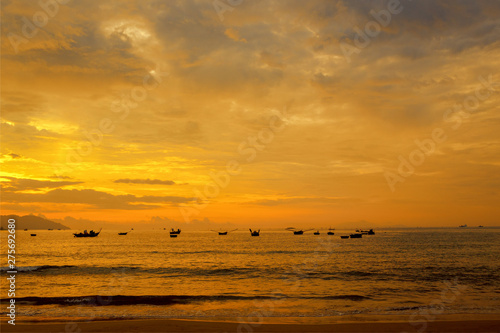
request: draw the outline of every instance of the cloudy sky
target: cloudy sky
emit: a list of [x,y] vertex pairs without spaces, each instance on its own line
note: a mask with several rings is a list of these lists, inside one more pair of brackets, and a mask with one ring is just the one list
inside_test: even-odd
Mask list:
[[162,217],[178,221],[201,219],[246,225],[287,226],[334,226],[338,223],[365,220],[378,225],[403,225],[413,226],[500,225],[500,72],[500,1],[262,1],[258,0],[100,1],[47,1],[44,7],[36,1],[1,1],[1,111],[2,214],[42,214],[55,220],[67,216],[83,219],[126,222]]

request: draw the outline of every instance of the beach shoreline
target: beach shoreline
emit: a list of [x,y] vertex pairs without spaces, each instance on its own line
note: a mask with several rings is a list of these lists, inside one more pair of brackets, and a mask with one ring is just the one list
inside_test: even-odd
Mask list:
[[256,322],[246,322],[238,321],[238,318],[228,318],[219,320],[177,319],[138,319],[79,321],[81,322],[48,321],[17,322],[15,326],[2,321],[1,326],[1,332],[155,332],[295,332],[500,332],[500,322],[498,314],[462,314],[460,315],[442,315],[431,321],[424,321],[422,317],[411,323],[406,316],[370,316],[346,318],[341,319],[332,317],[326,318],[266,318],[262,323]]

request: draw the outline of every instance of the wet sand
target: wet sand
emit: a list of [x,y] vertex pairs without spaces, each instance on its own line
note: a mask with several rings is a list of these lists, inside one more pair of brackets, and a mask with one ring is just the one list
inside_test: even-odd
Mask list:
[[383,317],[372,321],[352,322],[340,321],[325,324],[325,318],[321,319],[322,323],[296,322],[280,322],[280,318],[273,318],[274,323],[242,323],[227,321],[174,320],[170,319],[128,320],[110,320],[72,323],[62,322],[18,322],[14,327],[2,320],[1,326],[1,332],[271,332],[399,332],[500,332],[500,321],[496,315],[481,315],[478,320],[470,319],[459,320],[458,317],[471,317],[467,315],[463,316],[455,316],[428,322],[385,321]]

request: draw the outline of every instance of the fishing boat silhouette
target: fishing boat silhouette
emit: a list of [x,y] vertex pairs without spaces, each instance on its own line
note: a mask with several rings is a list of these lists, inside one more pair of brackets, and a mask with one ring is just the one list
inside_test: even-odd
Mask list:
[[218,230],[220,231],[215,230],[211,230],[211,231],[216,232],[220,235],[226,235],[231,232],[238,230],[239,229],[233,229],[235,230],[226,231],[228,230],[224,231]]
[[256,230],[252,231],[252,229],[249,229],[251,234],[251,236],[259,236],[260,234],[260,228],[257,232]]
[[174,230],[174,228],[172,228],[170,232],[171,235],[175,234],[177,235],[181,233],[181,230],[180,229]]
[[[286,228],[286,230],[292,231],[294,235],[303,235],[305,231],[306,232],[314,229],[301,230],[303,229],[297,229],[293,227],[288,227],[290,228]],[[319,230],[318,233],[319,235]]]
[[98,231],[100,232],[94,232],[96,231],[92,230],[89,232],[86,231],[88,230],[84,230],[84,232],[76,233],[74,233],[74,237],[97,237],[101,231],[102,229],[102,228]]

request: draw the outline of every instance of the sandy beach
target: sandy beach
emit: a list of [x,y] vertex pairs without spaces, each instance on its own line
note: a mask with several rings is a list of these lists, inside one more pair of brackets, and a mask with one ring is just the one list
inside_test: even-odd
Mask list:
[[[428,323],[401,321],[388,321],[378,320],[357,322],[351,321],[341,321],[326,323],[323,317],[322,323],[317,324],[306,322],[291,322],[287,319],[283,322],[279,322],[279,318],[273,318],[274,322],[261,324],[253,323],[242,324],[235,321],[168,320],[157,319],[147,320],[109,320],[73,323],[61,322],[34,322],[18,323],[14,326],[2,322],[2,332],[9,332],[500,332],[500,321],[496,315],[481,315],[477,316],[466,315],[462,316],[447,316]],[[471,317],[478,319],[467,319]]]

